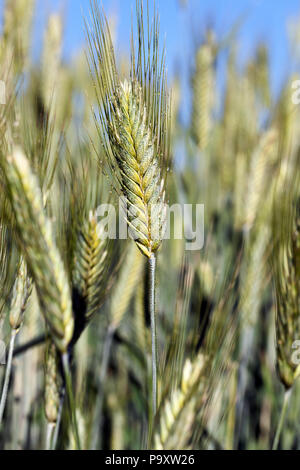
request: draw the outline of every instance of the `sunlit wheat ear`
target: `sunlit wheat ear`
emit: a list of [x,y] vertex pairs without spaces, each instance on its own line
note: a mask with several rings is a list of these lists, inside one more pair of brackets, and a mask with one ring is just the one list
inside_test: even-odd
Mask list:
[[59,73],[60,59],[61,61],[62,42],[63,26],[61,16],[54,14],[49,17],[47,29],[45,35],[42,62],[42,72],[41,70],[42,78],[41,80],[42,84],[42,94],[45,107],[47,111],[51,109],[51,102],[55,103]]
[[205,358],[201,355],[192,363],[188,359],[184,365],[182,379],[180,387],[174,392],[170,400],[165,403],[161,411],[159,430],[154,437],[154,448],[157,450],[173,450],[186,448],[190,436],[192,424],[195,418],[195,408],[199,397],[200,383],[201,376],[203,372],[205,364]]
[[135,55],[133,36],[131,42],[132,48],[131,73],[130,80],[121,82],[117,70],[113,46],[107,21],[95,1],[91,1],[93,29],[87,29],[90,57],[90,66],[97,98],[98,110],[95,114],[95,120],[106,157],[107,164],[116,192],[125,199],[126,209],[125,213],[131,236],[142,253],[148,258],[149,272],[148,300],[151,322],[152,348],[152,406],[149,411],[152,422],[157,410],[157,358],[155,315],[155,283],[156,253],[162,242],[165,224],[165,207],[164,202],[167,170],[169,162],[170,108],[166,82],[165,57],[160,58],[159,43],[158,19],[156,15],[151,26],[148,21],[146,29],[143,17],[143,3],[137,0],[138,51]]
[[15,65],[18,72],[20,72],[29,59],[30,37],[34,8],[35,4],[35,0],[6,0],[5,3],[4,15],[3,36],[5,46],[5,50],[9,47],[11,47],[13,51]]
[[270,192],[270,175],[274,169],[278,155],[278,134],[274,129],[270,129],[266,133],[262,135],[260,142],[252,156],[248,182],[247,194],[245,202],[244,220],[244,224],[246,227],[251,228],[262,209],[264,203],[266,202],[267,196]]
[[282,247],[283,252],[280,258],[283,262],[276,282],[277,310],[276,321],[277,345],[277,369],[281,380],[286,388],[292,387],[296,378],[300,373],[300,371],[292,359],[294,342],[299,339],[300,335],[300,239],[300,215],[292,235],[290,251],[285,251],[286,247]]
[[116,106],[113,112],[112,119],[108,126],[109,139],[114,157],[118,166],[119,180],[120,187],[127,204],[127,221],[129,225],[131,234],[140,250],[148,257],[158,249],[162,241],[164,221],[164,195],[162,191],[161,173],[154,144],[154,139],[151,130],[147,124],[147,113],[142,96],[142,91],[138,84],[131,84],[125,81],[116,92]]
[[[293,345],[300,337],[300,216],[299,181],[299,173],[296,166],[294,171],[291,175],[291,180],[287,177],[286,184],[288,188],[288,192],[280,193],[277,198],[273,216],[273,236],[274,240],[273,261],[276,301],[276,335],[277,357],[277,368],[280,379],[287,390],[291,388],[300,371],[293,359]],[[299,165],[299,158],[297,162]]]
[[93,315],[97,311],[103,300],[103,296],[107,287],[109,275],[107,266],[109,253],[109,243],[104,237],[99,223],[98,223],[96,214],[91,213],[88,220],[82,228],[78,236],[74,262],[73,279],[73,292],[74,310],[76,316],[77,307],[76,302],[81,303],[84,311],[84,321],[88,322]]
[[10,156],[2,158],[1,164],[6,181],[7,192],[15,215],[18,235],[25,258],[36,287],[41,311],[47,322],[53,340],[61,352],[66,351],[72,337],[74,324],[73,319],[71,297],[68,279],[60,254],[55,243],[52,224],[45,214],[43,204],[42,196],[38,181],[32,171],[28,160],[20,149],[15,149]]
[[[170,112],[169,100],[166,87],[165,66],[164,57],[159,60],[157,17],[151,35],[149,26],[149,44],[144,37],[144,27],[142,14],[138,13],[138,23],[139,47],[137,55],[132,50],[132,68],[130,80],[121,82],[117,71],[114,51],[107,22],[97,7],[96,2],[92,2],[93,30],[87,30],[90,52],[90,66],[93,76],[99,109],[99,116],[96,116],[96,123],[104,148],[108,165],[114,186],[118,194],[124,198],[126,205],[126,216],[132,237],[143,254],[149,258],[158,250],[163,238],[165,219],[164,203],[167,168],[169,157]],[[138,11],[142,11],[140,2],[137,2]],[[148,58],[142,53],[148,50]]]
[[58,351],[55,345],[52,341],[48,341],[45,354],[45,412],[48,423],[56,424],[58,418],[60,402],[60,396],[62,383],[62,379],[60,369],[60,356]]
[[26,263],[22,257],[20,264],[18,272],[17,277],[14,284],[11,304],[10,306],[9,319],[10,325],[12,329],[17,331],[22,325],[27,304],[29,298],[32,290],[32,283],[28,273]]
[[200,151],[205,150],[209,141],[209,136],[212,126],[212,114],[214,103],[215,72],[214,67],[216,48],[211,40],[200,47],[196,55],[196,67],[192,82],[193,92],[192,120],[191,127],[192,135]]

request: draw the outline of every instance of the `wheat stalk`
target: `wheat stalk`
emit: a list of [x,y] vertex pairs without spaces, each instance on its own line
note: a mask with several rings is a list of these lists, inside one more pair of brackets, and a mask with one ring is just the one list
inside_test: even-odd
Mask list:
[[[96,120],[100,136],[103,142],[108,165],[116,191],[126,202],[126,218],[131,236],[140,250],[149,259],[149,281],[148,295],[152,335],[152,364],[153,384],[152,391],[152,412],[155,416],[157,405],[155,299],[155,279],[156,253],[162,242],[165,223],[165,210],[164,205],[167,163],[169,158],[170,108],[166,90],[165,59],[159,60],[158,29],[158,21],[156,17],[151,33],[148,23],[148,42],[144,35],[143,5],[137,1],[137,16],[139,47],[136,59],[132,41],[132,67],[130,81],[125,80],[121,83],[117,70],[115,56],[108,25],[105,17],[101,14],[95,0],[92,4],[93,30],[87,29],[90,52],[90,67],[95,76],[94,80],[100,114]],[[148,53],[147,58],[144,52],[147,48]]]
[[54,342],[62,353],[66,352],[73,335],[73,318],[70,289],[67,276],[58,250],[54,239],[52,223],[45,215],[41,191],[36,177],[33,173],[28,160],[20,149],[16,149],[6,158],[2,158],[1,162],[6,181],[8,195],[14,211],[19,237],[26,261],[36,286],[41,311],[45,318]]

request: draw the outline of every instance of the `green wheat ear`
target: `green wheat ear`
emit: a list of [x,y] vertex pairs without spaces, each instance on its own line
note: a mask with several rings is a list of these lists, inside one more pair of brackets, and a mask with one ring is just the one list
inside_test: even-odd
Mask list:
[[195,71],[192,82],[193,96],[192,112],[191,131],[196,144],[200,151],[206,150],[209,142],[209,138],[212,126],[212,114],[214,103],[215,74],[214,65],[216,53],[216,47],[212,34],[209,34],[206,42],[198,49],[196,56],[196,64]]
[[[83,226],[78,236],[74,262],[73,277],[73,287],[74,295],[80,303],[80,301],[84,303],[84,322],[87,323],[96,312],[103,301],[104,294],[107,287],[107,277],[108,279],[107,265],[109,253],[109,247],[107,241],[103,237],[95,214],[91,213],[89,218]],[[75,312],[76,314],[76,305],[74,305]]]
[[[121,82],[116,68],[114,51],[107,22],[94,1],[92,13],[94,22],[94,31],[88,31],[90,54],[90,64],[93,74],[100,114],[96,122],[101,139],[104,143],[106,158],[115,188],[118,194],[123,197],[126,204],[126,217],[131,235],[141,252],[149,258],[156,252],[162,243],[165,221],[164,203],[167,168],[169,156],[170,113],[169,99],[166,90],[164,56],[160,62],[158,56],[158,41],[157,18],[153,30],[153,37],[145,44],[143,28],[142,8],[137,10],[142,12],[138,16],[139,48],[136,61],[134,51],[132,53],[132,68],[130,80]],[[148,58],[143,57],[142,51],[148,48]]]
[[296,160],[295,167],[291,165],[290,173],[286,181],[284,188],[289,187],[289,192],[278,191],[273,218],[273,235],[274,239],[273,264],[277,308],[276,315],[276,330],[277,370],[281,381],[286,389],[290,389],[299,375],[299,368],[293,361],[293,343],[300,338],[300,206],[299,183],[299,174],[296,169],[299,164],[299,156]]
[[147,111],[142,98],[142,91],[137,84],[131,84],[125,81],[116,92],[116,105],[111,121],[108,125],[108,135],[112,151],[118,166],[120,187],[128,205],[127,212],[127,220],[132,235],[139,249],[148,257],[158,249],[162,241],[164,221],[164,196],[161,183],[161,174],[154,144],[154,139],[150,128],[147,124]]
[[14,284],[11,303],[10,307],[9,318],[10,325],[13,330],[18,331],[21,326],[23,322],[25,310],[32,290],[32,283],[28,273],[27,267],[24,259],[21,258],[20,264],[16,279]]
[[37,178],[33,173],[28,159],[20,149],[16,148],[7,158],[3,157],[1,163],[6,182],[6,188],[15,216],[17,233],[26,262],[29,268],[36,287],[41,311],[45,318],[51,335],[58,349],[62,352],[66,352],[72,338],[74,325],[72,310],[71,296],[69,284],[62,260],[54,239],[54,232],[51,221],[47,217],[44,211],[42,195]]

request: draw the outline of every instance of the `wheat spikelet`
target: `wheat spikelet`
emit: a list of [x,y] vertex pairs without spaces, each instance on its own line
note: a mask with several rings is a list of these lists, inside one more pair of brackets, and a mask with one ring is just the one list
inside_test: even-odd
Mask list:
[[300,217],[299,213],[292,227],[292,232],[289,245],[284,245],[279,248],[278,261],[282,263],[281,266],[277,266],[276,279],[276,291],[277,303],[276,326],[277,364],[277,368],[281,381],[287,389],[291,387],[299,373],[297,366],[292,360],[293,346],[294,341],[298,340],[300,336],[300,237]]
[[[153,42],[151,37],[146,45],[143,33],[143,17],[138,15],[139,35],[139,50],[136,64],[134,50],[132,54],[132,68],[130,82],[126,80],[121,83],[117,72],[113,47],[107,22],[93,2],[94,31],[88,31],[91,68],[95,73],[95,86],[100,112],[99,120],[96,121],[104,146],[108,164],[117,193],[124,198],[126,206],[126,217],[132,237],[143,254],[150,258],[158,249],[162,241],[165,222],[164,197],[166,180],[166,166],[169,156],[170,110],[169,101],[166,91],[164,57],[159,65],[158,52],[158,36],[157,23],[153,29]],[[143,55],[142,50],[149,47],[149,57],[142,59]],[[153,47],[153,59],[150,55]]]
[[147,111],[142,100],[142,91],[139,87],[125,81],[121,86],[117,95],[117,108],[112,120],[113,124],[109,126],[109,136],[111,147],[120,171],[120,185],[124,196],[129,205],[127,212],[127,220],[133,237],[142,253],[150,258],[152,253],[156,252],[162,242],[162,231],[164,223],[164,213],[163,209],[164,197],[161,184],[161,175],[153,141],[153,137],[150,129],[147,125]]
[[154,446],[155,450],[166,450],[184,449],[188,442],[191,434],[191,427],[196,414],[195,408],[197,404],[197,391],[199,390],[200,380],[205,364],[204,356],[200,355],[192,362],[188,359],[184,366],[183,371],[181,385],[173,394],[170,401],[167,401],[162,410],[159,425],[159,430],[154,437]]
[[295,80],[299,80],[299,75],[293,75],[291,78],[283,89],[278,103],[274,118],[274,124],[280,132],[280,140],[279,145],[280,155],[284,156],[289,155],[294,155],[298,150],[300,141],[299,136],[299,107],[294,104],[292,95],[294,91],[292,85]]
[[44,45],[42,61],[42,74],[41,78],[42,88],[42,93],[44,104],[47,110],[49,110],[51,106],[50,106],[56,96],[56,91],[59,73],[59,69],[61,57],[62,41],[62,21],[60,15],[54,14],[50,16],[44,40]]
[[137,251],[133,244],[129,249],[128,255],[127,255],[120,273],[120,276],[114,290],[111,302],[111,324],[116,329],[121,322],[127,310],[134,293],[141,278],[144,266],[144,260],[138,249]]
[[269,183],[270,174],[276,162],[278,149],[278,136],[275,130],[271,129],[262,136],[258,147],[252,157],[248,183],[247,195],[245,203],[245,214],[244,225],[248,228],[252,227],[257,217],[259,210],[262,211],[262,204],[267,200],[268,191],[270,188],[270,181]]
[[192,82],[193,88],[192,122],[191,127],[192,135],[200,151],[205,150],[209,141],[209,137],[212,125],[212,113],[214,93],[215,77],[214,67],[215,53],[213,43],[206,43],[201,46],[198,51],[196,57],[196,68]]
[[14,212],[19,236],[26,261],[36,286],[41,311],[45,318],[53,339],[57,346],[62,352],[66,351],[73,334],[73,319],[70,290],[67,276],[58,250],[55,243],[51,221],[47,218],[44,212],[42,196],[38,182],[30,167],[29,161],[20,149],[16,149],[6,158],[2,158],[1,163],[5,175],[7,190]]
[[267,47],[262,43],[257,47],[254,65],[252,69],[253,79],[254,84],[253,85],[261,101],[263,106],[270,106],[271,100],[271,96],[269,74],[269,55]]
[[32,284],[31,280],[28,275],[26,263],[22,257],[20,264],[18,272],[17,277],[14,284],[11,304],[10,306],[9,319],[10,325],[13,330],[19,330],[23,322],[25,312],[28,300],[30,296],[32,288]]
[[245,211],[245,201],[246,197],[245,192],[245,188],[247,185],[247,159],[245,154],[240,153],[236,157],[236,169],[235,176],[234,199],[234,224],[237,229],[241,230],[243,226],[245,218],[244,209]]
[[30,44],[30,36],[35,0],[6,0],[5,4],[4,17],[3,37],[6,50],[7,47],[12,47],[14,57],[14,61],[18,71],[21,71],[24,64],[28,59],[29,55],[28,52]]
[[253,327],[257,322],[257,317],[262,299],[262,293],[266,286],[269,273],[268,268],[268,254],[267,252],[270,241],[270,229],[268,224],[260,225],[260,228],[254,239],[249,242],[249,246],[245,247],[245,263],[241,270],[241,276],[240,309],[243,313],[243,320],[245,323],[244,327],[249,324]]
[[[82,228],[78,237],[74,263],[73,276],[73,290],[75,290],[75,299],[84,303],[84,316],[85,322],[89,321],[101,304],[103,300],[103,295],[107,286],[106,280],[107,280],[108,247],[107,242],[103,236],[100,225],[97,221],[97,217],[92,211],[88,220]],[[74,307],[76,314],[77,310],[76,304]]]
[[[242,153],[242,149],[239,148],[239,136],[242,132],[241,129],[244,124],[244,109],[248,109],[245,104],[247,98],[246,90],[243,90],[244,80],[241,81],[237,71],[236,58],[236,54],[235,49],[231,49],[227,65],[226,89],[224,101],[224,111],[221,130],[222,136],[220,143],[221,147],[218,152],[219,158],[218,163],[221,169],[221,181],[226,189],[232,187],[233,180],[232,176],[232,167],[235,163],[236,155]],[[246,148],[243,152],[245,155],[250,149]],[[243,138],[247,134],[243,134]]]
[[296,378],[299,374],[299,367],[293,360],[293,342],[299,340],[300,334],[300,224],[299,165],[299,153],[295,160],[290,161],[290,171],[286,172],[285,186],[281,179],[283,175],[279,175],[279,183],[275,192],[272,226],[274,243],[273,258],[273,268],[276,298],[276,334],[277,368],[280,379],[287,390],[292,387]]
[[[256,105],[256,97],[255,92],[250,79],[246,74],[240,78],[238,82],[238,99],[236,102],[236,115],[238,126],[238,133],[237,137],[238,141],[238,150],[248,154],[253,150],[259,137],[258,124],[259,121],[258,112]],[[246,109],[248,113],[244,113]]]
[[60,371],[59,353],[54,343],[50,341],[48,341],[45,354],[45,369],[44,373],[45,379],[45,411],[46,417],[49,423],[56,423],[58,417],[60,402],[60,397],[62,382]]

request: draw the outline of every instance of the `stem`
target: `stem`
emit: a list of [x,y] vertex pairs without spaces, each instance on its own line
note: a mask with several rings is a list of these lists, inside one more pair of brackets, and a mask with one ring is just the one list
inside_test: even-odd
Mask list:
[[36,337],[22,345],[19,345],[21,346],[15,348],[13,355],[13,357],[16,357],[25,353],[32,348],[42,345],[45,341],[46,340],[46,336],[47,335],[43,334]]
[[51,450],[52,446],[53,436],[55,429],[55,423],[52,422],[47,424],[47,428],[46,443],[46,451]]
[[112,343],[115,332],[115,326],[109,327],[106,335],[104,344],[103,349],[98,386],[98,391],[96,404],[95,409],[95,417],[93,426],[94,432],[93,431],[92,449],[96,450],[98,439],[99,431],[103,430],[102,429],[102,413],[104,397],[104,385],[108,367]]
[[9,348],[8,358],[6,367],[5,376],[2,393],[0,405],[0,425],[1,427],[4,412],[6,403],[9,385],[12,367],[12,364],[14,345],[17,332],[18,331],[12,330],[10,341]]
[[81,450],[80,438],[79,437],[78,427],[76,415],[76,410],[74,397],[73,393],[71,375],[69,363],[69,357],[67,352],[62,355],[62,360],[65,378],[67,394],[68,396],[69,407],[74,436],[76,444],[77,450]]
[[56,449],[59,432],[61,421],[63,408],[65,395],[65,388],[63,387],[61,392],[60,401],[59,407],[57,420],[53,435],[50,449],[53,450],[55,450]]
[[280,438],[281,433],[285,419],[291,394],[292,389],[288,389],[290,390],[285,391],[283,404],[282,407],[279,422],[277,428],[272,450],[277,450]]
[[155,282],[156,262],[156,258],[153,253],[149,259],[148,270],[149,268],[148,291],[148,298],[149,304],[148,304],[151,321],[151,328],[152,350],[152,422],[153,422],[157,409],[157,345],[156,330],[155,307]]

